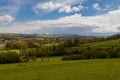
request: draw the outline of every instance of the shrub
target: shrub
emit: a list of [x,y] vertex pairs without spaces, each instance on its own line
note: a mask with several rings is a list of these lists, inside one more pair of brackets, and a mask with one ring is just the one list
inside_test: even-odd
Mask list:
[[110,58],[119,58],[120,56],[119,50],[118,52],[117,49],[110,49],[112,50],[108,50],[108,52],[110,56]]
[[63,56],[62,60],[79,60],[88,59],[86,55],[84,54],[74,54],[70,55],[67,55]]
[[110,58],[110,56],[108,52],[106,51],[101,51],[97,52],[96,56],[97,54],[96,58],[102,59],[106,58]]
[[79,54],[77,54],[67,55],[63,56],[62,60],[76,60],[89,59],[97,59],[95,58],[99,59],[110,58],[110,56],[108,52],[103,50],[104,51],[97,51],[94,49],[90,50],[84,50],[83,53]]
[[73,54],[71,55],[67,55],[63,56],[62,60],[79,60],[80,58],[81,57],[77,54]]
[[30,48],[32,49],[28,49],[24,58],[26,62],[27,61],[31,60],[35,61],[36,59],[36,52],[37,52],[35,48]]
[[15,63],[20,62],[20,55],[15,52],[11,51],[7,51],[9,52],[0,52],[0,63]]
[[95,59],[96,57],[96,53],[98,52],[94,49],[86,49],[88,50],[85,49],[82,54],[84,55],[86,59]]
[[43,48],[39,48],[36,53],[37,58],[38,57],[41,57],[45,55],[42,53],[44,53],[42,49]]

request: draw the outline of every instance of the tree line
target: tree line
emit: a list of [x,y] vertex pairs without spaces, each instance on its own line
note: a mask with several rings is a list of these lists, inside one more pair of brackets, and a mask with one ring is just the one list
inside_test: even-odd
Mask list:
[[[34,61],[35,61],[37,57],[48,57],[48,62],[50,58],[52,56],[63,56],[62,60],[72,60],[77,59],[75,60],[80,59],[96,59],[101,58],[99,59],[104,58],[116,58],[120,57],[120,49],[118,46],[117,48],[111,47],[106,49],[102,48],[94,48],[87,46],[89,47],[83,48],[79,47],[79,45],[87,42],[90,43],[88,42],[100,41],[105,39],[98,39],[93,40],[89,39],[85,41],[83,39],[83,43],[79,38],[76,38],[72,39],[67,39],[64,41],[63,41],[56,43],[50,44],[52,43],[48,44],[43,44],[29,41],[21,40],[10,40],[6,42],[5,48],[7,51],[8,52],[2,52],[0,53],[5,55],[1,55],[0,54],[1,58],[1,61],[4,61],[0,63],[3,63],[5,61],[5,63],[20,62]],[[10,57],[11,58],[13,57],[11,56],[17,57],[18,61],[15,60],[13,61],[8,62],[8,61],[4,60],[5,58],[6,55],[6,59]],[[20,53],[19,54],[15,52],[10,52],[9,50],[11,50],[12,49],[16,49],[20,50]],[[8,54],[11,53],[12,53],[12,54]],[[15,54],[14,56],[13,53]],[[3,56],[3,58],[1,57]]]
[[70,51],[66,53],[68,54],[66,55],[64,55],[62,59],[63,60],[76,60],[91,59],[99,59],[114,58],[120,58],[120,48],[118,47],[110,47],[105,49],[103,48],[93,48],[90,47],[83,49],[78,48],[74,49],[76,48],[72,49],[74,48],[68,50]]

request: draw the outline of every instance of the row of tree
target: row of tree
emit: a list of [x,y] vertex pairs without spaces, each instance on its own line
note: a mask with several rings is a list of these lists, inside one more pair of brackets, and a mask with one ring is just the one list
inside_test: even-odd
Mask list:
[[104,58],[115,58],[120,57],[120,49],[119,47],[115,48],[113,47],[105,49],[103,48],[92,48],[88,46],[89,47],[83,48],[83,49],[78,46],[81,44],[81,40],[80,40],[76,38],[71,40],[66,40],[63,42],[61,42],[53,44],[45,45],[47,44],[40,44],[32,42],[28,42],[20,40],[11,40],[6,43],[6,48],[9,52],[9,49],[19,49],[20,51],[20,58],[21,60],[19,61],[25,62],[31,60],[35,61],[36,59],[36,57],[48,57],[48,61],[49,61],[49,57],[54,56],[64,56],[63,59],[64,60],[79,59],[89,59]]
[[22,61],[20,59],[20,55],[15,52],[9,51],[5,51],[7,52],[0,52],[0,63],[16,63]]
[[77,49],[71,49],[71,51],[67,52],[67,55],[63,55],[65,56],[61,59],[64,60],[72,60],[87,59],[98,59],[113,58],[120,58],[120,48],[119,47],[113,48],[114,47],[103,49],[105,48],[90,48],[90,47],[86,49],[81,49],[75,48]]

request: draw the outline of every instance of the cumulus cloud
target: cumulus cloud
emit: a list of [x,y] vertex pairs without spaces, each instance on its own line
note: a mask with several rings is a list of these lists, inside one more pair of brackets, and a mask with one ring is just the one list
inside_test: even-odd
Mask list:
[[77,6],[70,7],[72,6],[66,6],[66,5],[62,7],[59,9],[59,12],[68,12],[66,13],[71,12],[77,12],[85,8],[81,5]]
[[0,23],[6,23],[11,22],[15,19],[10,15],[3,15],[5,16],[0,16]]
[[96,10],[101,10],[99,3],[96,3],[91,6]]
[[6,32],[23,33],[54,33],[52,34],[57,33],[61,33],[80,34],[107,34],[120,33],[120,17],[119,19],[120,15],[120,9],[117,10],[111,11],[108,12],[108,13],[100,15],[92,16],[83,16],[80,14],[75,14],[70,16],[66,16],[58,19],[56,20],[38,20],[25,22],[21,24],[22,23],[15,23],[9,27],[5,26],[7,27],[1,27],[0,32]]
[[[35,7],[34,5],[33,10],[35,13],[39,13],[41,10],[46,12],[50,12],[56,10],[58,10],[58,12],[74,12],[75,10],[75,12],[79,11],[84,8],[82,5],[76,6],[71,6],[77,2],[76,0],[72,1],[74,0],[70,1],[67,0],[62,2],[60,1],[53,1],[38,3]],[[84,0],[77,0],[81,2]],[[74,3],[71,3],[72,2]]]
[[35,7],[34,5],[33,10],[36,12],[34,13],[39,13],[40,10],[44,10],[49,12],[59,8],[64,5],[60,3],[53,3],[52,1],[48,1],[50,2],[38,3]]

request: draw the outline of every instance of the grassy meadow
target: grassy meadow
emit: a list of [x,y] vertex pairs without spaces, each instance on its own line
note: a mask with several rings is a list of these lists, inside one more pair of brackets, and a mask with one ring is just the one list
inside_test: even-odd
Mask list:
[[[112,59],[99,59],[83,60],[79,60],[61,61],[62,57],[51,57],[49,62],[47,58],[38,58],[36,62],[32,61],[24,63],[5,64],[0,64],[0,80],[120,80],[120,58]],[[113,40],[97,42],[84,44],[81,44],[80,47],[84,48],[88,46],[98,48],[109,47],[113,46],[116,47],[120,47],[120,39],[116,39],[118,40]],[[19,53],[19,50],[13,50],[16,51]],[[0,51],[5,51],[1,49]]]
[[83,46],[83,48],[88,46],[98,48],[107,48],[112,46],[115,47],[120,47],[120,39],[116,39],[114,40],[110,40],[97,42],[88,43],[84,44],[82,44],[78,45],[82,48]]
[[48,61],[41,62],[40,59],[38,61],[34,62],[23,63],[11,64],[4,64],[0,65],[0,80],[119,80],[120,78],[120,59],[103,59],[89,60],[85,60],[67,61],[61,61],[59,57],[55,58],[51,58],[52,61],[46,62]]

